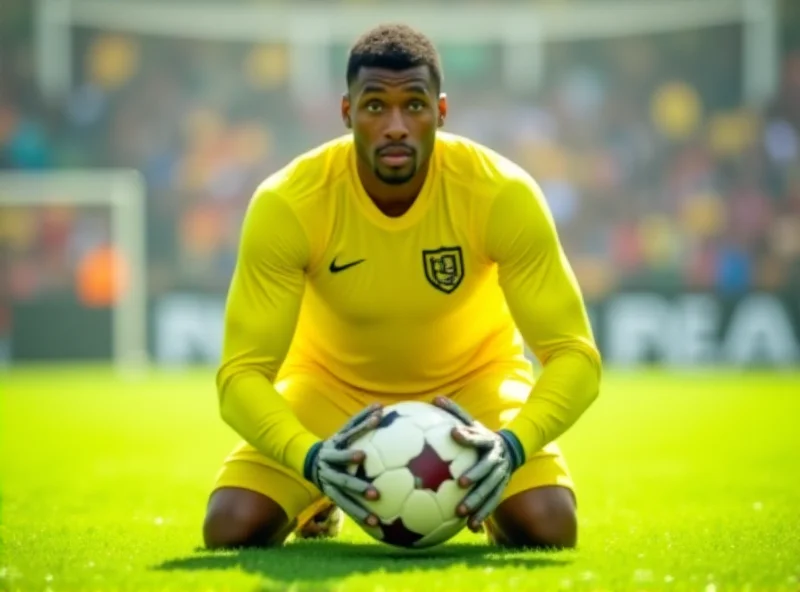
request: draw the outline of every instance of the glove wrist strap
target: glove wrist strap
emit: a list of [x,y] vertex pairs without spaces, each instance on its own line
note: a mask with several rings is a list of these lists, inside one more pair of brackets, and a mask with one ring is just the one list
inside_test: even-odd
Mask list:
[[314,468],[316,464],[316,461],[323,443],[321,441],[312,445],[307,454],[304,461],[303,471],[303,475],[306,480],[315,484],[314,477]]
[[521,466],[525,461],[525,452],[519,439],[512,431],[505,429],[501,429],[498,433],[503,440],[506,446],[512,466],[512,472]]

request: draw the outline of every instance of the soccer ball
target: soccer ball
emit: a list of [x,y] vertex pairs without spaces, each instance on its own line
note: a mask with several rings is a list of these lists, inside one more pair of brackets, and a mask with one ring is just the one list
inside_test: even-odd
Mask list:
[[382,420],[377,428],[352,442],[349,449],[363,450],[367,456],[363,464],[350,466],[351,473],[372,483],[380,492],[380,499],[375,501],[363,500],[364,505],[381,520],[377,528],[362,524],[361,528],[376,540],[395,546],[421,548],[441,544],[455,535],[466,525],[466,519],[456,516],[456,508],[470,490],[459,487],[457,479],[478,460],[477,452],[454,441],[451,435],[452,428],[464,423],[445,411],[427,403],[408,401],[385,407]]

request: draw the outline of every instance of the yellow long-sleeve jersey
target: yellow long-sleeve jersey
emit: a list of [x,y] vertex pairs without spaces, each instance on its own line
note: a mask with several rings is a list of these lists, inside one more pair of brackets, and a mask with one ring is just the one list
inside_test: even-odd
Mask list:
[[522,412],[506,427],[518,437],[526,454],[531,454],[566,430],[593,401],[599,390],[601,364],[579,288],[559,242],[552,218],[538,186],[521,168],[483,146],[451,134],[439,133],[423,189],[407,213],[395,218],[385,216],[368,197],[359,180],[352,137],[342,137],[301,156],[258,186],[245,217],[237,262],[227,301],[222,363],[217,378],[222,417],[259,451],[302,474],[304,457],[318,438],[304,429],[273,386],[279,376],[302,372],[322,374],[336,384],[384,399],[406,399],[454,392],[470,378],[493,366],[532,371],[524,354],[524,339],[544,367]]

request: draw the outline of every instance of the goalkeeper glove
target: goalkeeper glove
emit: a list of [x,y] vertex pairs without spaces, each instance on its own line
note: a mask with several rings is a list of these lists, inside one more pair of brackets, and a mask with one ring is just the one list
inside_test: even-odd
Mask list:
[[355,520],[376,527],[379,519],[361,504],[359,497],[375,501],[379,496],[377,489],[368,482],[347,472],[348,465],[361,464],[366,458],[364,451],[347,449],[350,443],[367,432],[376,428],[382,418],[382,405],[372,404],[348,420],[341,429],[328,439],[314,444],[306,455],[304,466],[304,477],[313,484],[338,507]]
[[436,406],[446,411],[467,425],[453,428],[452,436],[459,444],[475,448],[479,455],[479,460],[458,479],[459,485],[464,488],[473,487],[460,504],[457,510],[459,516],[469,516],[468,526],[471,530],[478,531],[482,524],[497,507],[514,471],[524,463],[524,451],[518,437],[506,429],[494,432],[475,420],[462,408],[450,399],[443,397],[437,397],[434,402]]

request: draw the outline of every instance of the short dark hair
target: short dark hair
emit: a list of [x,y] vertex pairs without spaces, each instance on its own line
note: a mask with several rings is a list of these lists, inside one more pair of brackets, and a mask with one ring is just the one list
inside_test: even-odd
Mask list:
[[369,30],[358,39],[352,47],[349,54],[346,78],[349,87],[356,78],[361,68],[382,68],[392,70],[403,70],[426,65],[430,71],[437,92],[441,89],[442,75],[439,55],[433,43],[427,36],[407,25],[401,24],[384,24]]

